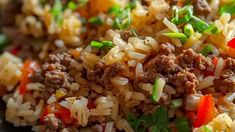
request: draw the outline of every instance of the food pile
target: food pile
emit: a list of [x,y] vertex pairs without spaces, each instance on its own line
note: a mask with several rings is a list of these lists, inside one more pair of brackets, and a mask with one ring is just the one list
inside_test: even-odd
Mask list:
[[235,0],[229,0],[110,0],[0,0],[0,95],[6,104],[5,119],[16,127],[21,126],[32,126],[32,130],[38,132],[85,132],[89,131],[100,132],[112,132],[116,131],[135,132],[214,132],[218,131],[235,132]]

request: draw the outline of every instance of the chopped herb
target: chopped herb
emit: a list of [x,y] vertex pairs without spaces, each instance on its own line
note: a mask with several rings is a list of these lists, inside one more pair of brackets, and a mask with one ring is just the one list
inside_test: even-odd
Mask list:
[[63,9],[62,4],[60,0],[55,0],[54,6],[52,8],[51,12],[54,18],[54,19],[58,25],[62,25],[63,20],[62,16],[63,18],[62,14],[63,16]]
[[88,21],[89,22],[92,24],[94,24],[98,26],[103,24],[103,23],[100,17],[96,16],[95,17],[91,17]]
[[183,100],[181,99],[173,99],[175,100],[171,100],[170,104],[170,108],[175,109],[177,109],[183,105]]
[[138,34],[136,30],[132,27],[131,30],[132,34],[136,37],[138,37]]
[[188,36],[188,37],[192,35],[193,33],[194,35],[194,30],[191,24],[189,23],[185,25],[184,28],[184,34]]
[[121,13],[121,7],[118,5],[116,5],[108,9],[108,12],[109,14],[118,15]]
[[204,32],[204,33],[211,34],[216,34],[220,33],[220,30],[217,28],[219,27],[217,27],[213,24],[211,24]]
[[184,33],[180,33],[170,32],[168,33],[161,33],[164,35],[168,37],[175,38],[187,38],[187,37]]
[[8,40],[5,34],[1,33],[0,34],[0,51],[3,50],[3,49],[6,45],[8,42]]
[[100,49],[103,48],[109,48],[113,47],[113,43],[110,41],[100,41],[102,42],[96,41],[91,41],[90,46],[96,48]]
[[206,126],[203,126],[204,132],[211,132],[213,131]]
[[219,9],[219,13],[221,14],[225,13],[229,13],[233,15],[234,13],[235,15],[235,2],[233,1],[232,3],[232,1],[228,3],[220,7],[222,8]]
[[191,6],[186,6],[181,9],[179,11],[177,7],[175,7],[174,11],[175,9],[175,16],[172,20],[173,23],[178,24],[189,22],[189,21],[192,17],[193,15],[193,11]]
[[131,14],[130,16],[131,10],[129,8],[125,8],[127,9],[122,10],[122,13],[119,13],[114,20],[113,25],[114,28],[120,29],[124,29],[128,27],[131,23]]
[[73,11],[77,9],[77,4],[74,2],[73,1],[69,1],[68,5],[69,6],[67,7]]
[[178,118],[175,120],[175,124],[178,131],[181,132],[190,132],[191,130],[188,120],[186,118],[182,117],[183,118]]
[[194,28],[195,28],[200,32],[204,32],[207,28],[208,30],[209,24],[197,17],[193,16],[192,18],[192,22],[191,20],[190,22]]
[[133,129],[138,132],[144,132],[148,130],[146,129],[151,129],[151,131],[156,132],[170,132],[170,130],[168,126],[168,114],[166,109],[161,107],[160,107],[152,114],[142,115],[141,117],[137,117],[133,114],[128,114],[127,120]]
[[163,90],[163,88],[165,84],[165,80],[161,78],[159,78],[155,80],[152,93],[152,99],[154,102],[158,102],[161,96],[161,94]]
[[214,46],[210,44],[208,44],[201,50],[201,54],[205,56],[208,56],[209,53],[213,53]]

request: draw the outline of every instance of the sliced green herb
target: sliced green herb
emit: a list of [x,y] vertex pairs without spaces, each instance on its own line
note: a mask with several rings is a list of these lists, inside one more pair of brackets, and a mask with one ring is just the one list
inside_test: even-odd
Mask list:
[[163,89],[163,88],[165,84],[165,80],[161,78],[157,78],[154,83],[152,92],[152,96],[151,97],[154,102],[158,102],[160,99]]
[[190,22],[194,28],[198,30],[199,32],[203,32],[207,29],[209,28],[209,24],[197,17],[193,16],[191,21]]
[[5,34],[1,33],[0,34],[0,51],[3,50],[4,46],[5,48],[8,42],[8,40]]
[[100,41],[102,42],[96,41],[91,41],[90,46],[96,48],[100,49],[101,48],[109,48],[113,47],[113,43],[110,41]]
[[136,30],[132,27],[131,30],[132,34],[136,37],[138,37],[139,36]]
[[183,100],[181,99],[173,99],[175,100],[171,100],[170,104],[170,108],[175,109],[177,109],[183,105]]
[[208,44],[201,50],[201,54],[205,56],[208,56],[209,53],[213,53],[214,46],[210,44]]
[[213,24],[211,24],[204,32],[204,33],[211,34],[216,34],[220,33],[220,31],[218,27],[217,27]]
[[122,13],[118,14],[114,20],[113,25],[114,28],[120,29],[124,29],[128,27],[131,23],[131,14],[130,16],[131,10],[129,8],[125,8],[127,9],[122,10]]
[[69,1],[68,5],[69,6],[67,7],[73,11],[77,9],[77,4],[74,2],[73,1]]
[[184,34],[188,36],[188,37],[192,35],[193,33],[194,35],[194,30],[191,24],[189,23],[185,25],[184,28]]
[[168,120],[168,114],[166,109],[161,107],[160,107],[152,114],[143,115],[140,117],[136,117],[136,116],[132,114],[128,114],[127,120],[133,129],[137,132],[146,132],[148,128],[149,129],[153,132],[170,132],[170,130],[168,126],[169,121]]
[[55,0],[54,6],[52,8],[51,12],[54,18],[54,19],[58,25],[62,25],[63,19],[63,9],[62,4],[60,0]]
[[88,21],[89,22],[92,24],[94,24],[98,26],[102,25],[103,23],[100,17],[96,16],[95,17],[91,17]]
[[229,13],[233,15],[234,13],[235,15],[235,2],[233,1],[230,2],[220,7],[219,12],[221,14],[225,13]]
[[121,7],[118,5],[116,5],[108,9],[108,12],[109,14],[118,15],[121,13]]
[[172,20],[173,23],[178,24],[189,22],[189,21],[192,17],[193,15],[193,11],[191,6],[186,6],[181,9],[179,11],[177,7],[173,10],[175,10],[175,16]]
[[188,120],[186,118],[182,117],[183,118],[178,118],[175,120],[175,124],[178,131],[179,132],[190,132],[191,130]]

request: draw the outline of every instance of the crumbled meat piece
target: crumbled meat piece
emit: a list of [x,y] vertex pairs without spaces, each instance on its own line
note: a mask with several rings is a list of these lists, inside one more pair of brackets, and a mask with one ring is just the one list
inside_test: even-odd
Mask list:
[[185,70],[183,70],[173,75],[172,78],[169,79],[171,83],[175,85],[178,88],[183,89],[189,94],[197,92],[195,90],[196,86],[198,86],[199,84],[199,82],[196,76],[194,76],[196,75]]
[[214,70],[214,66],[210,58],[207,58],[200,54],[195,53],[192,49],[186,49],[188,50],[184,50],[182,54],[180,54],[177,58],[178,63],[182,68],[190,70],[197,69],[202,71],[204,70],[208,71],[212,71]]
[[52,130],[50,131],[55,131],[59,129],[60,126],[58,126],[62,123],[60,123],[61,121],[57,118],[56,118],[54,114],[49,114],[44,117],[45,123],[48,129]]
[[148,82],[153,83],[155,82],[153,81],[155,81],[157,76],[158,76],[160,75],[156,72],[146,72],[142,74],[141,74],[139,78],[139,81],[146,83],[150,83]]
[[98,62],[93,70],[90,70],[87,72],[87,76],[88,80],[93,81],[94,81],[99,84],[107,88],[109,88],[110,84],[109,78],[110,79],[112,77],[117,76],[115,75],[126,76],[129,72],[127,68],[124,64],[116,63],[113,64],[108,66],[101,62]]
[[168,55],[174,52],[175,50],[175,48],[172,44],[168,43],[164,43],[159,46],[159,51],[161,54]]
[[74,79],[69,75],[68,70],[68,69],[70,66],[71,61],[76,61],[72,59],[71,55],[70,55],[66,53],[58,53],[60,54],[55,54],[49,55],[49,57],[48,61],[44,64],[42,66],[42,74],[44,78],[44,82],[47,88],[45,91],[45,97],[49,97],[55,90],[60,88],[64,88],[69,91],[70,86],[74,81]]
[[167,56],[168,55],[163,55],[159,54],[147,63],[147,69],[151,71],[155,71],[160,73],[165,74],[171,73],[179,71],[180,67],[175,63],[175,58],[174,54],[169,55]]
[[220,78],[215,80],[214,82],[215,86],[215,88],[222,92],[234,92],[235,90],[235,59],[229,58],[228,57],[225,61],[225,65],[221,73]]
[[208,15],[211,11],[211,9],[207,1],[208,0],[194,0],[193,3],[195,11],[198,15]]
[[76,128],[74,127],[67,127],[69,128],[64,128],[59,132],[77,132],[80,131]]
[[130,37],[133,37],[133,33],[132,32],[128,30],[129,31],[123,31],[121,34],[121,38],[125,41],[127,42]]
[[94,132],[103,132],[104,130],[103,131],[103,126],[96,124],[98,125],[93,126],[92,129]]

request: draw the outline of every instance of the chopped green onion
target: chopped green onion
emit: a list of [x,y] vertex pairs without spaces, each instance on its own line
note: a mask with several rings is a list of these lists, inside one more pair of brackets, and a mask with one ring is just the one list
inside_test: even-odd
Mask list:
[[175,8],[175,16],[172,20],[173,23],[178,24],[189,22],[189,21],[192,17],[193,15],[193,11],[191,6],[186,6],[181,9],[179,11],[178,8]]
[[113,43],[110,41],[100,41],[102,42],[95,41],[91,41],[90,46],[96,48],[100,49],[101,48],[109,48],[113,47]]
[[213,131],[206,126],[203,126],[204,132],[211,132]]
[[209,53],[213,53],[214,46],[210,44],[208,44],[201,50],[201,54],[205,56],[208,56]]
[[123,29],[127,28],[131,23],[131,16],[130,14],[131,12],[129,8],[125,8],[127,9],[122,10],[122,13],[118,14],[114,20],[113,25],[114,28]]
[[163,35],[171,38],[187,38],[187,36],[185,34],[181,33],[170,32],[168,33],[162,33]]
[[165,80],[161,78],[157,78],[159,79],[156,79],[153,87],[152,95],[152,99],[154,102],[158,102],[160,99],[163,89],[163,88],[165,84]]
[[175,100],[171,100],[170,104],[170,108],[175,109],[177,109],[183,105],[183,100],[181,99],[173,99]]
[[193,16],[192,18],[192,22],[191,20],[190,22],[194,28],[196,28],[199,32],[203,32],[207,29],[209,28],[209,24],[197,17]]
[[184,34],[188,35],[186,36],[192,36],[190,35],[194,34],[194,30],[191,24],[189,23],[185,25],[184,28]]
[[119,15],[121,12],[121,7],[118,5],[116,5],[108,9],[108,13],[110,14]]
[[72,10],[73,11],[77,9],[77,6],[75,2],[71,1],[69,1],[68,6],[68,8]]
[[0,51],[3,50],[3,49],[6,45],[8,42],[8,40],[5,34],[0,33]]
[[219,9],[219,13],[221,14],[225,13],[229,13],[233,15],[234,13],[235,15],[235,2],[233,1],[232,3],[232,1],[228,3],[220,7],[222,8]]
[[95,16],[97,17],[92,17],[87,21],[90,22],[92,24],[99,25],[97,26],[102,25],[103,22],[102,21],[100,18],[101,17]]
[[216,34],[220,33],[220,31],[218,27],[217,27],[213,24],[211,24],[204,32],[204,33],[211,34]]
[[55,20],[58,25],[62,25],[63,19],[62,14],[63,16],[63,9],[62,4],[60,0],[55,0],[55,3],[51,11],[52,14]]
[[179,132],[190,132],[191,130],[190,126],[186,118],[182,117],[183,118],[178,118],[175,120],[175,124],[178,131]]
[[136,30],[132,27],[131,30],[132,34],[136,37],[138,37],[138,34]]

